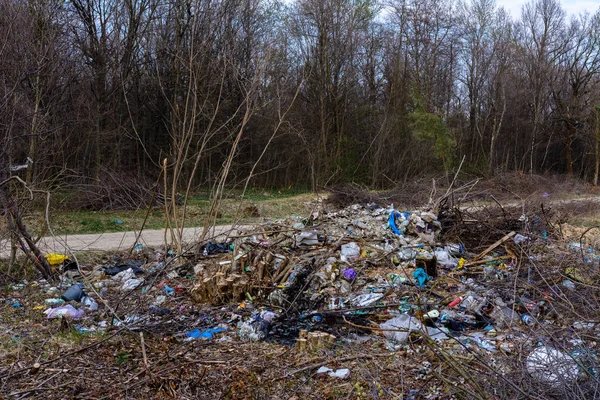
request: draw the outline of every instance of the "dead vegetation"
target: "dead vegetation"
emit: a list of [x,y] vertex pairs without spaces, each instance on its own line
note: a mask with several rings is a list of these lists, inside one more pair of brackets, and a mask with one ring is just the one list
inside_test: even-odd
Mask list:
[[[490,203],[499,201],[505,204],[525,203],[538,203],[554,200],[563,200],[578,197],[595,195],[597,191],[594,187],[590,186],[575,178],[562,175],[547,175],[525,174],[517,172],[507,172],[484,178],[462,174],[453,181],[452,200],[454,204],[475,203]],[[331,194],[326,201],[335,207],[346,207],[353,204],[375,203],[382,204],[393,204],[400,208],[420,207],[439,197],[452,181],[451,177],[441,175],[433,178],[429,177],[409,181],[389,190],[375,192],[358,185],[349,185],[327,188]]]
[[67,186],[68,193],[57,206],[62,209],[71,210],[91,210],[95,211],[136,210],[149,207],[158,207],[164,205],[164,189],[150,179],[142,179],[132,174],[114,174],[104,169],[102,177],[92,182],[72,183]]

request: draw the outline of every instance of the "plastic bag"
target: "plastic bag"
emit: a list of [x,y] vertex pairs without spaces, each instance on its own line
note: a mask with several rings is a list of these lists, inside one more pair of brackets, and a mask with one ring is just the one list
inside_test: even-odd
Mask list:
[[349,243],[341,246],[341,255],[340,259],[344,262],[350,262],[355,260],[359,258],[360,256],[360,248],[355,242],[351,242]]
[[414,271],[413,276],[413,278],[417,280],[417,286],[422,287],[424,287],[425,283],[432,278],[427,274],[423,268],[418,268]]
[[196,329],[187,333],[186,336],[190,339],[188,340],[199,339],[212,339],[214,335],[214,334],[225,331],[226,329],[222,327],[219,327],[215,328],[211,328],[200,331],[199,329]]
[[538,381],[555,386],[571,383],[577,379],[579,375],[579,370],[577,362],[571,356],[551,347],[542,346],[536,349],[527,357],[526,364],[526,368],[529,374]]
[[44,257],[52,267],[53,266],[59,265],[65,261],[68,257],[67,255],[55,253],[49,253],[44,256]]
[[380,328],[383,329],[406,330],[407,331],[383,331],[384,336],[390,339],[400,343],[406,342],[411,331],[422,331],[424,327],[419,320],[407,314],[403,314],[399,316],[380,324]]
[[76,309],[71,305],[63,306],[46,310],[45,313],[48,319],[58,318],[61,317],[69,319],[78,319],[82,317],[85,312],[81,309]]
[[122,291],[131,290],[135,289],[136,288],[142,284],[143,280],[141,279],[130,279],[126,281],[125,281],[121,288]]
[[379,300],[384,297],[384,293],[370,293],[366,294],[363,294],[356,297],[352,300],[351,304],[358,307],[362,307],[370,305],[375,303]]
[[98,305],[96,301],[92,298],[88,296],[83,296],[85,297],[81,298],[81,304],[91,311],[95,311],[98,310]]

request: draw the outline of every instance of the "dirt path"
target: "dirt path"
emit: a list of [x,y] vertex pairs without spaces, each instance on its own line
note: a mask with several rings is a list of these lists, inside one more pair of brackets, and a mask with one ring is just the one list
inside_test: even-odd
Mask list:
[[[39,242],[40,249],[46,252],[68,253],[69,250],[74,252],[95,251],[113,251],[124,250],[132,247],[135,243],[138,232],[134,231],[123,232],[96,234],[63,235],[55,237],[44,237]],[[156,247],[164,245],[165,241],[165,230],[144,230],[138,242],[147,247]],[[183,234],[183,242],[192,243],[197,240],[202,232],[202,228],[185,228]],[[227,234],[235,235],[237,231],[232,225],[216,226],[215,231],[210,233],[209,237],[214,237]],[[10,244],[5,241],[0,243],[0,258],[8,258],[10,254]],[[167,234],[167,240],[169,240],[170,236]]]

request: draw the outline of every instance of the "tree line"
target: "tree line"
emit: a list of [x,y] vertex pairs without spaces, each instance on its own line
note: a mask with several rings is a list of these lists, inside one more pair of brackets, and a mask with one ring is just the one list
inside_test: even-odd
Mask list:
[[162,172],[175,191],[240,184],[267,187],[316,187],[356,181],[379,189],[421,175],[451,171],[464,159],[463,170],[484,175],[505,171],[569,173],[597,184],[600,161],[600,8],[593,14],[567,15],[558,0],[531,0],[514,18],[492,0],[294,0],[3,0],[0,4],[0,120],[2,169],[29,163],[21,174],[28,183],[49,187],[86,182],[106,182],[107,176],[154,181]]

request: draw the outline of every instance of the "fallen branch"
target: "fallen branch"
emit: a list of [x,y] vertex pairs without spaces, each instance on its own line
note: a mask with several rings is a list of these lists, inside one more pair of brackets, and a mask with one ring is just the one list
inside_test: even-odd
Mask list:
[[511,232],[507,234],[496,242],[487,248],[472,260],[476,261],[480,259],[509,239],[514,236],[515,236],[516,232],[515,231],[511,231]]

